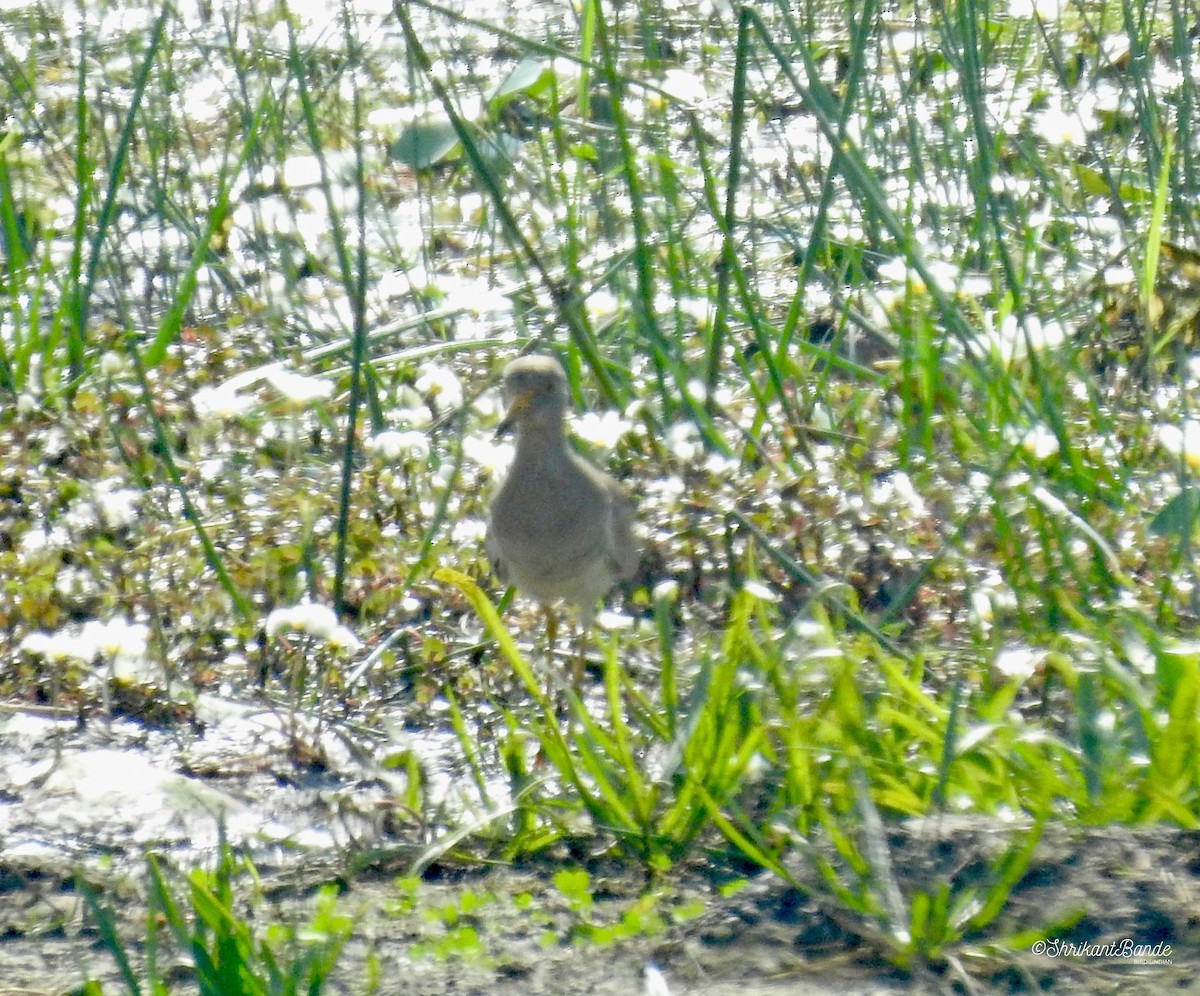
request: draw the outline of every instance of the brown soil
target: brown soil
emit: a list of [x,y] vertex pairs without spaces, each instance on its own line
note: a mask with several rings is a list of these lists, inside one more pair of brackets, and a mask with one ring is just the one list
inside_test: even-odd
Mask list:
[[[823,902],[771,875],[759,875],[734,894],[723,898],[712,869],[695,868],[672,875],[670,897],[657,907],[664,923],[607,944],[583,939],[586,925],[616,925],[645,890],[643,878],[614,867],[593,870],[589,886],[592,906],[575,910],[552,884],[553,868],[500,868],[484,874],[428,876],[415,893],[415,909],[401,913],[401,888],[379,868],[350,879],[340,902],[359,922],[327,993],[358,994],[367,990],[364,971],[370,953],[380,960],[382,994],[491,994],[632,996],[646,991],[646,966],[657,966],[672,995],[847,994],[1044,992],[1074,994],[1200,992],[1200,833],[1166,829],[1048,827],[1001,913],[991,925],[930,959],[915,959],[906,971],[882,959],[881,919],[859,919],[841,903]],[[62,993],[89,977],[103,981],[105,993],[123,991],[110,957],[92,926],[85,926],[70,876],[30,862],[0,874],[0,994]],[[915,821],[889,829],[881,860],[891,868],[891,886],[873,887],[878,908],[912,909],[912,896],[946,886],[955,898],[974,890],[982,903],[1008,853],[1025,833],[971,818]],[[311,910],[310,888],[268,881],[260,917],[308,916]],[[427,953],[450,934],[445,922],[429,912],[447,908],[465,910],[466,895],[487,898],[454,922],[472,927],[475,945],[469,953]],[[144,906],[127,884],[106,889],[110,902],[129,917],[121,929],[127,941],[144,936]],[[819,883],[811,861],[796,854],[788,869],[806,889]],[[694,899],[700,915],[674,921],[669,912]],[[1134,957],[1129,945],[1161,946],[1161,958]],[[176,991],[187,991],[184,968]],[[531,897],[519,908],[511,897]]]

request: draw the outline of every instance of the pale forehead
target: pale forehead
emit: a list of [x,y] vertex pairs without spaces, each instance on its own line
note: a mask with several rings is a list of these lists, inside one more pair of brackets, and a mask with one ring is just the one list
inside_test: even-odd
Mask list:
[[559,362],[551,356],[526,356],[513,361],[504,370],[504,381],[507,388],[515,385],[532,386],[536,384],[552,384],[565,382],[565,375]]

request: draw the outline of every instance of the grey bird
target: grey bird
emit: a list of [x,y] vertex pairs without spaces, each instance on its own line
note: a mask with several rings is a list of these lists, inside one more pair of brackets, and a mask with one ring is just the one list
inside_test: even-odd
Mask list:
[[616,480],[587,463],[567,446],[564,421],[569,405],[568,383],[559,361],[551,356],[531,355],[513,360],[505,369],[503,378],[506,413],[497,430],[498,435],[515,428],[516,446],[512,463],[491,504],[486,548],[497,577],[540,602],[546,611],[551,644],[555,628],[550,606],[560,599],[578,606],[580,621],[585,630],[591,626],[597,603],[618,581],[633,576],[641,554],[633,528],[633,506]]

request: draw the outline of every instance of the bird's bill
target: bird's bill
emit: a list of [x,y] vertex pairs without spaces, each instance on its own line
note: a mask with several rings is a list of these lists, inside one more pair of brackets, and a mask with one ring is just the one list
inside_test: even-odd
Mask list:
[[504,417],[496,428],[495,436],[498,437],[509,432],[525,413],[533,408],[533,391],[525,391],[514,396],[509,405]]

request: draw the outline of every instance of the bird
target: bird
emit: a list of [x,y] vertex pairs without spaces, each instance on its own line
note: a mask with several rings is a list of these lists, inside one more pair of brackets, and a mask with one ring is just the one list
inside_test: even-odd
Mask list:
[[573,452],[566,439],[565,417],[570,405],[567,379],[561,364],[554,356],[531,354],[512,360],[503,371],[503,389],[506,411],[496,431],[496,438],[515,430],[516,440],[514,458],[490,505],[486,544],[489,559],[498,578],[541,603],[546,614],[549,645],[553,647],[556,629],[552,607],[559,599],[576,605],[582,630],[591,629],[597,604],[619,581],[631,578],[638,567],[641,553],[634,529],[633,505],[618,482]]

